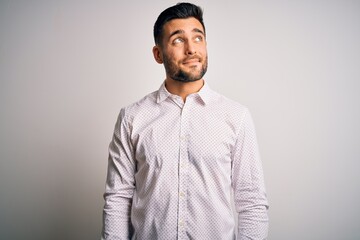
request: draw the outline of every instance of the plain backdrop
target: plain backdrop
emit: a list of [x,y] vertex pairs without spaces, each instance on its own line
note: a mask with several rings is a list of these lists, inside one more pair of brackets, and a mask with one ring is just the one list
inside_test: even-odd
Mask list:
[[[105,187],[108,148],[119,109],[158,89],[165,77],[163,67],[154,61],[151,50],[153,46],[152,27],[159,13],[177,1],[122,1],[118,0],[62,1],[10,1],[0,0],[0,239],[27,239],[46,240],[99,239],[102,223],[103,194]],[[360,239],[360,176],[360,96],[360,2],[355,0],[272,0],[206,1],[193,1],[203,7],[207,32],[209,67],[205,78],[213,89],[247,106],[251,112],[255,121],[270,205],[270,223],[269,240],[345,240]]]

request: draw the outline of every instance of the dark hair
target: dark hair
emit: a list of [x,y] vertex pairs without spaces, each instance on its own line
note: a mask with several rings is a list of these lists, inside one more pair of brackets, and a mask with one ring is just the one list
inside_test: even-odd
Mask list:
[[184,19],[192,17],[196,18],[202,25],[204,29],[204,34],[205,32],[205,28],[203,20],[203,12],[201,8],[193,4],[189,3],[179,3],[175,5],[164,10],[158,17],[155,23],[153,31],[155,43],[161,45],[161,41],[163,30],[163,26],[168,22],[174,19]]

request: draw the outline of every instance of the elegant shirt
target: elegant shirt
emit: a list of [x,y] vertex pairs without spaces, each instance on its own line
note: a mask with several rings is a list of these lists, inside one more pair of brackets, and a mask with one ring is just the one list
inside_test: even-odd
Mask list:
[[[164,84],[156,91],[146,96],[139,101],[121,110],[115,128],[113,138],[109,147],[108,172],[106,184],[103,228],[102,239],[235,239],[235,231],[238,231],[237,239],[267,239],[268,220],[267,211],[268,207],[261,164],[253,122],[247,108],[211,90],[206,82],[200,91],[187,96],[185,103],[181,97],[168,92]],[[236,213],[238,218],[238,225],[235,224]]]

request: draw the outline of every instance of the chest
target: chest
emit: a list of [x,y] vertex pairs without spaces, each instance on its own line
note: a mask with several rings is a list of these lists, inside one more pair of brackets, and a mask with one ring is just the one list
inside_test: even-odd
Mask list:
[[177,165],[180,155],[185,155],[195,163],[200,160],[203,164],[230,164],[231,160],[231,152],[236,140],[237,128],[238,123],[228,114],[220,109],[210,109],[199,107],[185,107],[181,108],[175,108],[158,111],[143,117],[139,116],[133,122],[132,134],[131,140],[135,150],[135,158],[139,167],[145,166],[149,168],[159,169],[165,167],[171,167]]

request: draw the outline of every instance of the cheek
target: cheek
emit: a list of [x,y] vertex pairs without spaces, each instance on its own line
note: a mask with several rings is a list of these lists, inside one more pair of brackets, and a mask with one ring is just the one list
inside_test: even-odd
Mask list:
[[170,52],[172,53],[168,53],[167,56],[168,60],[173,63],[179,63],[177,62],[181,61],[182,58],[181,57],[178,53],[177,55],[176,52]]
[[166,55],[164,55],[164,63],[168,66],[166,67],[174,68],[177,64],[177,60],[175,59],[173,54],[171,53],[166,53]]
[[173,46],[166,48],[166,50],[165,51],[168,57],[174,59],[181,59],[184,55],[184,48],[181,46]]
[[201,52],[205,55],[207,55],[207,48],[205,43],[201,48]]

